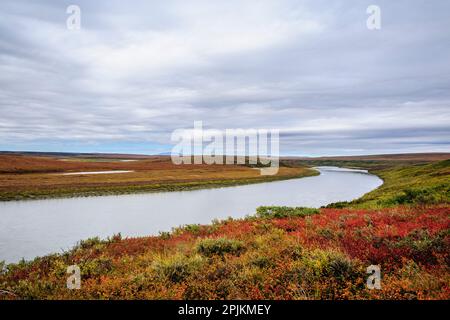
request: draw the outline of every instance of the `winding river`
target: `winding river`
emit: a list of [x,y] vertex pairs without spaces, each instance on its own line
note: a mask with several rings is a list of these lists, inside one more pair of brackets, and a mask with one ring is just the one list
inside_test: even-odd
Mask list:
[[355,170],[332,167],[317,167],[321,174],[317,176],[298,179],[231,187],[190,191],[111,196],[7,202],[0,202],[0,259],[9,262],[16,262],[23,258],[28,259],[69,249],[81,239],[97,236],[104,238],[120,232],[124,237],[154,235],[161,231],[170,231],[172,227],[195,223],[208,224],[213,218],[222,219],[229,217],[239,218],[254,213],[257,207],[263,205],[297,206],[318,207],[334,202],[353,200],[376,188],[382,184],[382,180],[362,170]]

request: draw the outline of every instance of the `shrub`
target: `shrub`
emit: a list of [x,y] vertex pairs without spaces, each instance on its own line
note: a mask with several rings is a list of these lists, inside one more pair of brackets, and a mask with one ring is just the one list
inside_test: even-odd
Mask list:
[[110,237],[107,238],[106,242],[111,243],[116,243],[121,241],[122,240],[122,236],[120,232],[116,234],[114,234]]
[[199,234],[201,230],[201,226],[198,224],[189,224],[191,225],[186,225],[183,227],[185,231],[190,233],[194,235],[198,235]]
[[167,279],[175,283],[183,281],[187,277],[202,266],[204,261],[202,257],[198,255],[188,257],[181,254],[176,254],[171,256],[166,257],[158,256],[153,263],[152,266],[153,271],[161,278]]
[[76,245],[75,249],[79,248],[82,249],[87,249],[92,248],[97,246],[101,246],[103,243],[103,242],[99,237],[95,237],[91,238],[87,238],[89,239],[78,241],[80,242]]
[[343,202],[336,202],[329,204],[325,206],[322,207],[327,208],[340,209],[345,208],[349,206],[350,202],[346,201],[341,201]]
[[327,239],[334,239],[335,237],[335,233],[331,230],[328,228],[321,228],[317,230],[318,235],[319,235]]
[[303,255],[299,261],[298,268],[299,274],[302,280],[307,281],[311,281],[318,280],[322,278],[325,279],[331,277],[341,281],[353,279],[359,275],[359,271],[356,263],[351,260],[341,252],[333,250],[327,250],[315,249],[317,250],[310,251]]
[[256,216],[260,218],[275,218],[298,217],[302,217],[309,216],[315,214],[319,214],[320,210],[315,208],[299,207],[289,207],[281,206],[283,207],[271,206],[262,206],[257,208],[256,212]]
[[1,275],[5,274],[7,270],[5,261],[1,260],[0,261],[0,275]]
[[440,185],[431,187],[415,188],[409,188],[404,190],[399,194],[388,200],[387,199],[387,204],[392,205],[415,204],[420,205],[431,204],[444,203],[448,202],[448,186]]
[[436,256],[432,253],[437,253],[442,252],[444,253],[448,251],[448,247],[445,241],[449,234],[449,230],[443,230],[439,232],[432,236],[429,231],[425,229],[416,229],[403,238],[397,242],[392,244],[393,247],[400,248],[408,248],[411,253],[411,258],[416,261],[428,264],[433,264],[437,263]]
[[273,264],[273,263],[269,257],[262,255],[254,255],[254,256],[250,258],[250,264],[254,266],[262,269],[263,268],[271,267]]
[[171,236],[170,232],[159,232],[159,237],[162,239],[167,240],[171,238]]
[[202,226],[198,224],[187,224],[174,228],[172,228],[172,235],[176,235],[174,236],[180,235],[186,233],[190,233],[194,235],[199,235],[202,230]]
[[202,239],[197,242],[196,247],[197,252],[203,255],[210,257],[214,255],[218,255],[222,256],[227,253],[230,254],[239,255],[243,251],[244,247],[243,243],[237,240],[224,238],[215,238],[217,239],[209,238],[205,238],[207,239]]
[[281,250],[281,253],[283,257],[288,257],[286,258],[291,259],[295,260],[300,259],[303,255],[304,249],[298,244],[291,245],[293,244],[289,245],[286,245],[284,249]]
[[113,262],[111,259],[107,258],[99,257],[101,258],[97,258],[83,262],[80,266],[81,274],[84,277],[94,277],[104,275],[111,271],[113,268]]

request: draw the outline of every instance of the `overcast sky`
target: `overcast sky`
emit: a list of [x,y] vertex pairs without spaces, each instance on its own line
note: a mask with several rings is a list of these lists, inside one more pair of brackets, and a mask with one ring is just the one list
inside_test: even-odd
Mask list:
[[[154,153],[171,151],[170,138],[172,130],[193,127],[193,122],[201,120],[206,128],[272,128],[281,130],[281,153],[288,155],[332,155],[443,151],[450,151],[450,1],[383,1],[379,0],[305,1],[210,1],[43,1],[0,0],[0,150],[64,151]],[[81,31],[68,30],[66,7],[76,3],[81,9]],[[374,3],[381,8],[381,30],[368,30],[366,8]]]

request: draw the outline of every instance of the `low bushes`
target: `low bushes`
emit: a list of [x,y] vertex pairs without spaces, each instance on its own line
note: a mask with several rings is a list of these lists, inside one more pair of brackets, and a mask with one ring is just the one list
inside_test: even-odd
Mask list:
[[98,277],[96,276],[104,275],[111,271],[113,267],[113,263],[111,259],[107,258],[100,257],[100,258],[91,259],[84,262],[80,264],[81,275],[85,278]]
[[280,207],[276,206],[262,206],[257,208],[256,212],[256,216],[260,218],[275,218],[298,217],[303,217],[315,214],[319,214],[320,210],[315,208],[299,207],[288,207],[284,206]]
[[217,255],[222,256],[228,254],[238,255],[244,250],[244,246],[242,242],[236,240],[224,238],[219,238],[215,239],[211,238],[205,238],[207,239],[202,239],[197,242],[196,247],[196,251],[201,254],[205,256],[212,257],[210,256]]
[[403,205],[408,204],[419,205],[432,204],[445,203],[450,201],[450,190],[449,183],[445,185],[440,185],[431,187],[417,188],[408,188],[402,191],[401,193],[384,202],[388,205]]
[[157,256],[151,267],[158,277],[165,279],[167,279],[172,282],[177,283],[182,281],[192,273],[202,266],[205,260],[199,255],[195,255],[190,257],[180,254],[176,254],[169,256],[165,257],[161,256]]
[[362,275],[361,270],[356,262],[345,255],[341,252],[336,250],[327,250],[317,249],[305,253],[299,261],[299,269],[301,276],[300,278],[308,280],[317,280],[322,277],[329,278],[333,278],[341,281],[350,280]]

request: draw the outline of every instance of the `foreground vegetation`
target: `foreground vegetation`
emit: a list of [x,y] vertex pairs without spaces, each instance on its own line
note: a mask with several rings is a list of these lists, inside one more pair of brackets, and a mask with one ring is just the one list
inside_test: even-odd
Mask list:
[[[327,208],[259,207],[254,216],[239,220],[215,221],[209,226],[192,225],[181,227],[154,237],[122,239],[119,234],[107,240],[92,239],[81,241],[72,251],[8,265],[0,265],[0,299],[409,299],[450,299],[450,215],[449,192],[450,160],[425,164],[385,163],[370,170],[385,180],[381,187],[354,201],[334,204]],[[80,267],[82,283],[79,290],[66,289],[67,267],[75,264]],[[382,278],[380,290],[367,288],[367,267],[371,265],[380,265]],[[295,169],[300,164],[290,163]]]
[[[449,253],[450,249],[449,230],[450,207],[437,206],[424,208],[399,207],[381,210],[325,209],[315,211],[310,209],[260,208],[258,216],[245,219],[216,222],[209,226],[190,225],[156,237],[123,239],[117,236],[105,241],[94,239],[83,241],[71,251],[61,255],[55,255],[7,266],[0,277],[1,297],[11,299],[450,299]],[[81,270],[81,290],[66,289],[66,267],[77,263]],[[369,290],[366,286],[368,265],[380,265],[382,273],[381,290]],[[272,218],[270,212],[278,211],[279,218]]]

